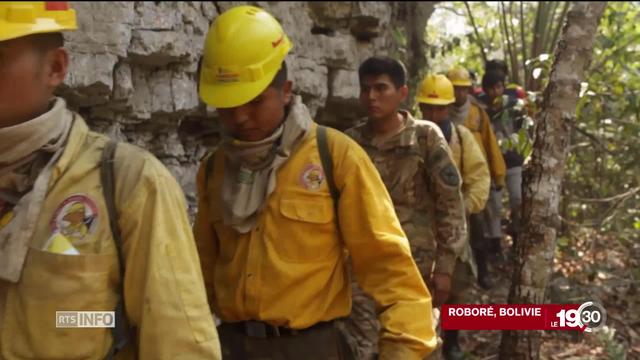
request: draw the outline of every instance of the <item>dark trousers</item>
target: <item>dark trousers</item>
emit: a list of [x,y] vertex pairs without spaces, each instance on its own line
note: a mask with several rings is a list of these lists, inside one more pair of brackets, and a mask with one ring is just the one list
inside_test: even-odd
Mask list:
[[294,335],[289,334],[277,336],[256,337],[247,335],[236,326],[224,323],[218,326],[218,331],[224,360],[295,360],[299,359],[312,360],[353,360],[346,341],[334,322],[330,322],[300,331]]
[[470,242],[471,248],[475,251],[488,249],[490,246],[487,241],[484,235],[483,226],[483,222],[482,213],[469,215],[469,222]]

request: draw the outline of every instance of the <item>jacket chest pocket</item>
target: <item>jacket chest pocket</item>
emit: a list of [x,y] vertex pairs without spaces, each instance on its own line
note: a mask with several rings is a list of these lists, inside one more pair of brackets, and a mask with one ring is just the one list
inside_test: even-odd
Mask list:
[[68,359],[102,359],[111,344],[110,328],[57,328],[56,311],[114,311],[118,297],[117,290],[119,273],[116,255],[100,255],[94,254],[72,255],[53,254],[31,248],[29,252],[21,278],[19,283],[9,289],[2,336],[4,345],[3,356],[9,358]]
[[279,210],[282,220],[282,224],[278,224],[276,231],[269,231],[267,238],[273,246],[282,260],[295,263],[320,262],[334,255],[339,253],[339,244],[337,228],[334,221],[335,217],[333,204],[330,197],[319,194],[315,196],[283,197],[279,203]]

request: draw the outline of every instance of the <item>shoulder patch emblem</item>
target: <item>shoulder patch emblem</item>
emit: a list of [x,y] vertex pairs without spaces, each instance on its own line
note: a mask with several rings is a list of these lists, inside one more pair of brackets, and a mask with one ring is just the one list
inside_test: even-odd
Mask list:
[[50,223],[50,227],[53,234],[59,233],[63,235],[74,243],[82,243],[88,236],[94,232],[98,224],[98,208],[95,202],[89,196],[82,194],[75,194],[70,196],[59,205],[54,213]]
[[444,183],[450,186],[459,186],[460,182],[460,177],[458,173],[458,172],[453,164],[449,164],[443,168],[440,173],[441,178]]
[[324,181],[325,177],[322,167],[316,164],[308,164],[303,171],[300,177],[300,181],[303,186],[308,190],[314,191],[318,190]]

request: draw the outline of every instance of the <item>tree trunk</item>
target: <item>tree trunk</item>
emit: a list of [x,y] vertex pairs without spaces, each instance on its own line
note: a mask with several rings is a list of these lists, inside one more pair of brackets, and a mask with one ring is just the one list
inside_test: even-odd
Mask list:
[[[553,269],[553,261],[556,244],[556,235],[560,225],[558,213],[565,163],[567,158],[571,127],[578,99],[580,85],[591,60],[597,27],[607,2],[577,2],[570,10],[555,52],[555,57],[548,86],[545,90],[542,108],[535,129],[534,149],[532,157],[526,166],[523,178],[523,227],[517,243],[513,278],[508,300],[509,304],[545,303],[547,284]],[[500,359],[538,359],[541,342],[541,331],[503,331],[500,347]]]

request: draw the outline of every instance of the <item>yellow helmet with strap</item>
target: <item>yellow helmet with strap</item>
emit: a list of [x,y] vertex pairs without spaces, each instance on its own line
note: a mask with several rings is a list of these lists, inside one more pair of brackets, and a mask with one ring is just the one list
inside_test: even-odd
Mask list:
[[453,84],[443,75],[430,74],[422,82],[417,97],[417,102],[434,105],[447,105],[455,102],[455,98]]
[[213,22],[206,37],[204,52],[199,81],[199,95],[205,103],[218,108],[226,108],[240,106],[250,101],[264,91],[274,78],[281,66],[284,59],[292,47],[291,42],[276,19],[264,10],[256,7],[244,5],[232,8],[222,14]]
[[449,70],[447,77],[451,82],[455,86],[472,86],[471,78],[469,73],[464,67],[457,66]]
[[76,14],[74,10],[69,7],[68,2],[4,2],[0,1],[0,42],[34,34],[58,32],[77,29]]

